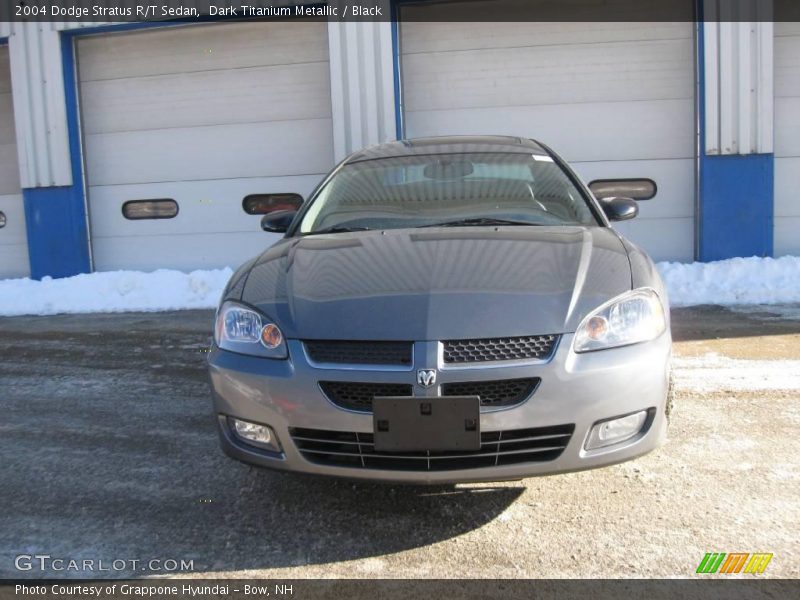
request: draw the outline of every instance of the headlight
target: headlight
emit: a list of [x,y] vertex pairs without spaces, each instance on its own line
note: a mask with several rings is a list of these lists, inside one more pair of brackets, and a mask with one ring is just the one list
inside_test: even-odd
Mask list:
[[285,359],[288,355],[286,344],[281,331],[278,326],[256,311],[233,302],[225,302],[218,311],[215,326],[215,342],[219,348],[243,354],[278,359]]
[[666,330],[666,320],[663,306],[657,294],[650,288],[641,288],[621,295],[604,304],[584,318],[575,334],[573,346],[575,352],[585,352],[622,346],[653,340]]

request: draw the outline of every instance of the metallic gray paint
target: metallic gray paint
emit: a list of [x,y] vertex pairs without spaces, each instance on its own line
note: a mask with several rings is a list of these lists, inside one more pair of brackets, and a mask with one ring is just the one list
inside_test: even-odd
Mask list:
[[261,256],[252,267],[240,298],[276,321],[288,339],[434,340],[560,333],[573,331],[588,312],[631,287],[630,262],[621,241],[611,228],[599,227],[469,227],[355,232],[284,239]]
[[[236,355],[215,349],[209,358],[212,392],[216,413],[272,425],[284,449],[284,458],[274,459],[235,440],[220,426],[222,448],[230,455],[244,461],[270,468],[345,477],[414,483],[436,483],[514,479],[528,476],[586,469],[624,461],[653,450],[665,440],[666,426],[664,407],[668,384],[668,362],[671,349],[671,339],[668,331],[652,342],[578,355],[571,350],[573,335],[564,335],[552,360],[546,363],[463,370],[440,369],[436,386],[424,390],[415,385],[415,395],[436,394],[438,386],[449,381],[492,378],[542,377],[542,382],[534,395],[526,402],[511,409],[481,412],[481,431],[539,427],[575,423],[576,430],[565,452],[555,461],[489,468],[434,472],[405,472],[321,466],[307,461],[294,447],[288,432],[289,426],[346,431],[372,432],[372,415],[343,410],[330,403],[316,385],[320,373],[307,363],[299,341],[289,341],[290,361],[276,361]],[[618,445],[590,452],[582,449],[591,425],[601,420],[650,408],[657,409],[653,423],[644,435]],[[323,375],[326,380],[363,380],[414,384],[416,371],[378,371],[329,370]],[[431,345],[417,344],[415,348],[415,365],[430,365]]]

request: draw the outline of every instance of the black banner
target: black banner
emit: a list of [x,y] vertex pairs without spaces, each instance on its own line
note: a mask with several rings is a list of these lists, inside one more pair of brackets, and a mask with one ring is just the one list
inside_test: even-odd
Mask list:
[[279,0],[4,0],[0,9],[0,21],[23,22],[59,21],[92,23],[101,22],[155,22],[164,21],[195,22],[220,19],[281,19],[306,18],[353,22],[368,21],[488,22],[492,21],[599,22],[749,21],[800,21],[800,3],[795,0],[455,0],[330,0],[326,2]]
[[739,579],[689,580],[365,580],[329,580],[279,579],[249,580],[151,579],[147,580],[49,580],[7,581],[0,583],[0,600],[138,600],[150,598],[161,600],[242,600],[250,598],[274,598],[278,600],[406,600],[435,598],[442,600],[454,598],[476,600],[558,600],[575,598],[599,600],[607,599],[644,598],[648,600],[698,599],[739,600],[782,599],[800,596],[800,580],[743,580]]

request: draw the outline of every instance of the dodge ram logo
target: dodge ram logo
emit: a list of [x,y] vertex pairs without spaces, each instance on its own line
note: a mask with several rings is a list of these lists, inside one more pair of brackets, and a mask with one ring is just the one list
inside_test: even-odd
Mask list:
[[421,386],[426,388],[432,386],[436,381],[436,369],[422,369],[417,371],[417,383]]

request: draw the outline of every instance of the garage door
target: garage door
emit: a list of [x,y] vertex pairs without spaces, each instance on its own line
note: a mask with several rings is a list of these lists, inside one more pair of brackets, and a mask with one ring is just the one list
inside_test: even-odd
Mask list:
[[20,186],[10,75],[8,46],[0,46],[0,278],[24,277],[30,275],[23,201]]
[[406,137],[451,134],[502,134],[532,137],[551,146],[572,164],[587,183],[595,179],[648,177],[654,180],[659,188],[655,198],[640,203],[640,217],[617,228],[649,251],[655,259],[692,260],[694,251],[695,143],[693,23],[474,23],[420,22],[446,19],[446,11],[458,12],[460,3],[403,7],[400,35],[402,90]]
[[284,21],[193,26],[82,38],[78,43],[79,80],[93,254],[95,270],[175,268],[184,270],[237,265],[259,252],[279,236],[260,231],[260,216],[246,213],[242,201],[253,195],[293,192],[306,196],[333,164],[333,152],[327,30],[326,22],[288,22]]
[[775,225],[774,248],[775,255],[800,255],[800,180],[800,23],[794,22],[775,23],[775,41],[774,50],[775,72]]

